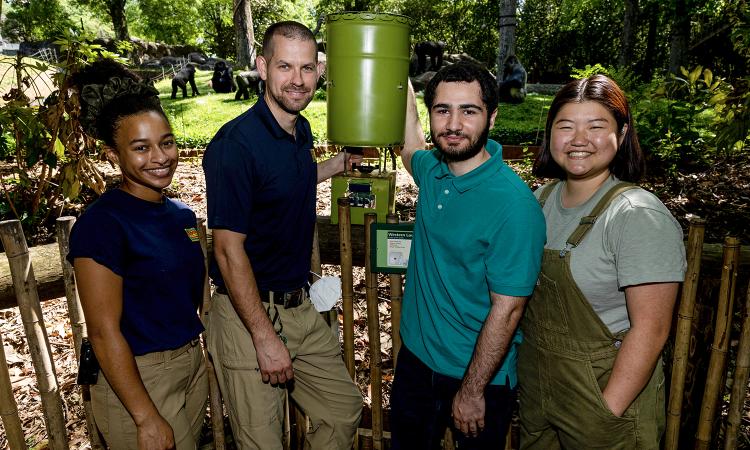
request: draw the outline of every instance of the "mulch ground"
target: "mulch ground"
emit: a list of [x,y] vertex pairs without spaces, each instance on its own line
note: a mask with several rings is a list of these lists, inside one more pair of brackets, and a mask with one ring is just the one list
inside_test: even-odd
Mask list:
[[[706,219],[706,242],[721,242],[728,233],[739,237],[744,245],[750,244],[750,160],[746,157],[724,160],[701,172],[678,174],[670,178],[652,179],[643,185],[656,193],[673,213],[686,230],[688,217],[695,214]],[[17,308],[0,311],[0,329],[14,393],[28,446],[39,449],[46,448],[46,436],[40,400],[21,319]],[[64,402],[71,448],[89,448],[78,389],[75,384],[76,363],[65,298],[43,302],[44,320],[52,348],[60,390]],[[355,267],[355,357],[357,364],[356,380],[368,405],[371,400],[369,370],[369,357],[365,298],[364,271]],[[192,206],[199,216],[206,215],[205,184],[199,158],[185,158],[180,165],[169,194]],[[390,304],[387,277],[379,276],[379,313],[384,392],[384,408],[388,407],[393,362],[391,356]],[[417,189],[407,173],[398,173],[397,211],[402,221],[414,220]],[[330,184],[324,182],[318,189],[318,214],[328,215],[330,211]],[[9,448],[3,429],[0,423],[0,450]],[[324,274],[339,274],[339,266],[324,266]],[[113,176],[117,171],[102,163],[102,170]],[[527,164],[512,165],[520,172],[528,171]],[[533,187],[539,187],[541,179],[531,183]]]

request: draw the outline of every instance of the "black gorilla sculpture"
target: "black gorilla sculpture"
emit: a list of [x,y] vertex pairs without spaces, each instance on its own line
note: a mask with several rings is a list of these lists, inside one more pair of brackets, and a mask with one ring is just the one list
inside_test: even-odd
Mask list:
[[[414,50],[417,56],[418,63],[417,66],[417,74],[423,73],[427,70],[435,71],[439,70],[443,62],[443,54],[445,47],[445,43],[441,41],[424,41],[416,44]],[[430,66],[427,68],[427,57],[430,57]]]
[[237,86],[237,91],[235,95],[235,100],[240,100],[241,96],[245,100],[249,99],[250,92],[254,92],[259,98],[262,92],[262,80],[260,79],[259,72],[255,70],[245,71],[239,73],[235,78]]
[[192,92],[192,96],[200,95],[200,94],[195,83],[195,75],[196,69],[193,63],[188,63],[172,78],[172,91],[171,98],[175,100],[178,88],[182,90],[183,99],[187,97],[187,85],[189,82]]
[[499,98],[501,102],[518,104],[523,102],[527,93],[526,89],[527,73],[525,69],[516,56],[512,54],[505,59],[502,80],[499,84]]
[[237,89],[233,77],[231,68],[223,61],[217,61],[214,66],[214,72],[211,81],[211,85],[215,92],[220,93],[228,93],[233,92]]

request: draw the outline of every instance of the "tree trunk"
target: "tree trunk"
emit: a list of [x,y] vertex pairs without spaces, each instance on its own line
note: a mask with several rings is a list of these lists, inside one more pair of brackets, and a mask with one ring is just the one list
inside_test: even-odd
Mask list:
[[660,17],[660,7],[658,2],[652,2],[645,11],[644,17],[648,17],[648,29],[645,54],[641,70],[643,79],[650,80],[653,73],[657,39],[657,34]]
[[636,32],[639,20],[639,7],[638,0],[625,0],[625,6],[623,22],[623,27],[621,37],[621,45],[620,54],[618,60],[618,65],[622,68],[631,67],[634,61],[634,51],[636,36]]
[[686,0],[674,0],[674,4],[670,58],[669,71],[675,74],[680,74],[680,66],[685,66],[687,62],[690,27],[690,18],[688,15]]
[[108,5],[109,13],[112,20],[114,30],[117,40],[128,41],[130,40],[125,12],[125,6],[126,0],[109,0]]
[[236,52],[237,66],[240,68],[248,68],[253,69],[255,66],[255,46],[254,33],[250,0],[234,0],[233,19],[236,38]]
[[515,54],[515,34],[517,23],[516,19],[517,7],[517,0],[500,0],[499,5],[500,9],[499,28],[499,49],[498,53],[496,77],[498,82],[502,81],[503,68],[506,58],[510,55]]

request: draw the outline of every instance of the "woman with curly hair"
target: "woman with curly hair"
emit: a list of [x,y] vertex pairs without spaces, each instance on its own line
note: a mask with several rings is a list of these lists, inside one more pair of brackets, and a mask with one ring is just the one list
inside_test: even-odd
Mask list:
[[102,371],[91,391],[94,419],[111,449],[196,449],[205,413],[208,386],[201,348],[197,341],[203,328],[196,311],[203,294],[204,260],[197,234],[195,214],[187,206],[164,195],[164,189],[170,185],[177,164],[178,152],[170,125],[159,102],[158,91],[115,61],[101,60],[84,69],[72,78],[80,99],[83,126],[89,135],[101,141],[110,161],[119,167],[122,177],[119,187],[106,192],[85,210],[73,228],[68,258],[74,266],[79,292],[87,323],[88,335]]

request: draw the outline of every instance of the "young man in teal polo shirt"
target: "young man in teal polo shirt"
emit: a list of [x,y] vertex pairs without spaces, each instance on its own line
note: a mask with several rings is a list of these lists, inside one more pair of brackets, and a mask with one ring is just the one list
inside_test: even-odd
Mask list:
[[402,347],[398,357],[391,401],[392,449],[439,449],[446,426],[452,426],[460,449],[495,449],[501,447],[510,422],[516,387],[516,346],[521,338],[517,326],[524,309],[526,299],[532,292],[538,277],[545,238],[545,222],[540,208],[528,186],[503,162],[501,146],[487,137],[497,114],[498,97],[495,79],[487,70],[471,63],[459,63],[440,70],[426,87],[425,102],[430,114],[431,134],[436,150],[418,151],[426,146],[411,93],[408,109],[405,144],[401,155],[404,165],[420,188],[415,228],[406,280],[401,327]]

